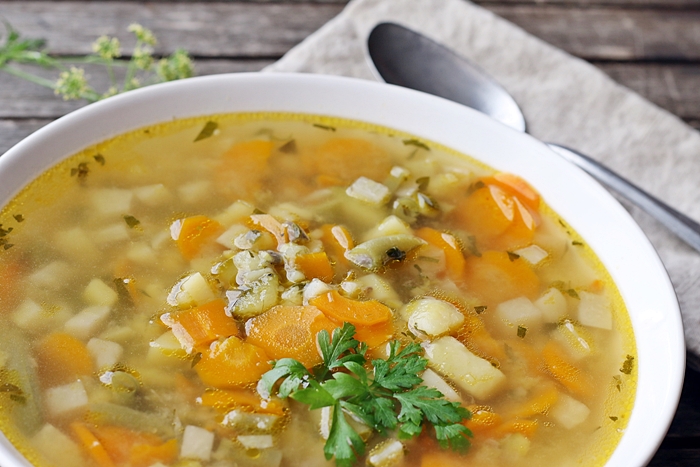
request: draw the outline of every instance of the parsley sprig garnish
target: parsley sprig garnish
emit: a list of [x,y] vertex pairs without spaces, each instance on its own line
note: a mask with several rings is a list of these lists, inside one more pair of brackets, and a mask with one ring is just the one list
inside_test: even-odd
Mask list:
[[390,342],[390,353],[387,359],[375,359],[368,364],[366,357],[367,345],[354,339],[355,327],[347,322],[342,327],[333,331],[332,340],[327,331],[321,331],[317,336],[323,363],[309,372],[298,360],[287,358],[276,361],[272,369],[263,375],[258,385],[258,392],[267,399],[275,390],[280,398],[289,397],[308,406],[311,410],[327,407],[333,407],[333,415],[328,438],[323,449],[326,459],[335,458],[338,467],[351,467],[365,451],[365,442],[344,416],[348,413],[381,434],[396,430],[399,438],[406,439],[420,435],[427,423],[433,427],[434,435],[441,447],[461,451],[470,445],[471,432],[460,422],[471,417],[470,412],[458,403],[449,401],[437,390],[423,385],[421,375],[428,363],[419,344],[411,343],[404,346],[398,341]]

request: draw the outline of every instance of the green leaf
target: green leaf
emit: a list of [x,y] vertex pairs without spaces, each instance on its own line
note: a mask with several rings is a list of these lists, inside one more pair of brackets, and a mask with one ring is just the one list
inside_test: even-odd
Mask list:
[[470,430],[463,425],[458,423],[454,424],[444,425],[434,425],[437,440],[441,447],[444,449],[450,448],[456,451],[465,451],[470,445],[470,438],[473,436]]
[[204,126],[200,132],[194,140],[195,143],[199,141],[210,137],[214,135],[214,134],[218,128],[218,123],[211,121],[207,121]]
[[329,435],[324,447],[325,458],[329,460],[335,456],[336,465],[340,467],[351,467],[365,451],[365,443],[359,435],[351,426],[346,419],[339,402],[334,406],[332,424]]
[[310,375],[307,369],[299,362],[290,358],[285,358],[275,362],[273,368],[264,374],[259,381],[257,387],[258,393],[265,399],[269,398],[272,393],[272,390],[276,382],[281,378],[288,377],[281,385],[279,391],[279,396],[285,398],[301,384]]
[[331,394],[336,399],[340,399],[350,397],[360,397],[369,391],[367,385],[350,375],[345,373],[335,373],[332,380],[329,380],[323,383],[323,388]]
[[303,389],[298,390],[289,396],[293,399],[299,402],[309,405],[311,410],[312,410],[335,405],[337,401],[337,398],[318,383],[317,381],[311,380],[308,387]]

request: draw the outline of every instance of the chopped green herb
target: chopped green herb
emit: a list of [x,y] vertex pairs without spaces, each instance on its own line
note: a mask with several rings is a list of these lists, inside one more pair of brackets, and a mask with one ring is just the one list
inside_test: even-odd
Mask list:
[[467,193],[468,197],[470,195],[476,191],[485,187],[486,186],[483,181],[479,180],[468,187],[466,195]]
[[106,162],[104,156],[98,153],[99,154],[95,154],[93,157],[100,165],[104,166]]
[[336,128],[331,126],[315,123],[312,125],[315,127],[323,130],[335,132],[336,130]]
[[616,389],[619,391],[621,391],[622,384],[622,380],[620,376],[618,375],[613,376],[613,378],[615,382]]
[[440,261],[438,258],[426,256],[419,256],[418,255],[417,260],[430,262],[433,263],[439,263]]
[[344,417],[347,412],[379,433],[396,430],[400,439],[417,437],[428,423],[433,426],[436,439],[442,447],[462,451],[469,446],[472,434],[461,422],[472,415],[458,403],[448,401],[438,390],[422,385],[421,375],[428,363],[419,344],[411,342],[403,347],[399,341],[390,342],[388,359],[373,360],[368,371],[365,353],[368,347],[354,339],[355,326],[345,322],[343,327],[333,331],[332,338],[325,329],[318,334],[318,346],[324,362],[312,374],[298,361],[288,358],[276,361],[272,369],[263,375],[258,385],[258,392],[267,399],[277,385],[277,394],[283,398],[290,397],[299,402],[309,405],[310,409],[333,407],[333,414],[329,436],[323,449],[327,460],[334,457],[338,467],[351,467],[366,450],[365,442]]
[[21,214],[15,214],[17,215],[13,215],[14,219],[19,223],[23,222],[25,219],[23,215]]
[[76,176],[80,179],[84,179],[88,174],[89,172],[88,163],[86,162],[80,162],[77,167],[73,168],[71,168],[70,175],[72,176]]
[[10,393],[14,393],[19,395],[23,395],[23,391],[17,386],[13,384],[9,383],[5,383],[5,384],[0,385],[0,392]]
[[517,336],[520,338],[524,338],[526,335],[527,331],[527,327],[520,325],[519,325],[517,329]]
[[625,361],[624,361],[620,370],[621,373],[629,375],[632,373],[633,367],[634,357],[630,355],[627,355]]
[[6,229],[2,227],[2,224],[0,224],[0,237],[4,237],[12,231],[13,229],[14,228],[10,227]]
[[203,128],[194,140],[195,143],[199,141],[213,136],[218,128],[218,123],[213,121],[207,121]]
[[430,148],[424,143],[416,139],[405,139],[404,141],[403,139],[403,144],[409,146],[414,146],[418,148],[424,149],[430,152]]
[[507,253],[508,255],[509,260],[512,262],[520,258],[520,257],[521,256],[516,253],[508,251]]
[[21,404],[25,404],[26,402],[26,397],[23,395],[16,394],[12,393],[11,395],[10,393],[10,399]]
[[192,359],[191,366],[191,368],[194,368],[201,359],[203,355],[202,354],[201,352],[197,352]]
[[424,191],[428,186],[430,181],[430,177],[425,176],[427,177],[421,177],[417,179],[416,178],[416,183],[418,186],[419,190]]
[[566,229],[569,227],[560,219],[558,219],[559,224]]
[[129,227],[133,229],[140,225],[140,221],[133,216],[129,215],[124,215],[123,217],[126,223]]
[[131,283],[132,279],[128,278],[114,278],[113,282],[115,286],[120,302],[124,306],[129,307],[133,307],[134,303],[130,293],[127,286]]
[[4,250],[8,250],[14,246],[14,244],[6,243],[7,244],[3,244],[3,246]]
[[474,309],[477,314],[480,314],[486,311],[488,307],[485,305],[481,306],[475,306]]
[[281,146],[279,147],[279,151],[283,153],[290,154],[296,154],[298,150],[297,147],[296,143],[294,139],[292,139],[287,142]]
[[468,240],[467,249],[472,255],[477,257],[481,257],[481,253],[477,247],[476,238],[475,236],[468,236],[467,239]]
[[577,246],[583,246],[583,243],[579,241],[574,240],[573,242],[572,240],[572,245]]
[[614,422],[615,422],[619,419],[618,418],[617,416],[609,416],[609,419],[613,421]]
[[570,288],[566,290],[566,293],[570,296],[577,299],[581,299],[580,298],[576,290],[572,288]]

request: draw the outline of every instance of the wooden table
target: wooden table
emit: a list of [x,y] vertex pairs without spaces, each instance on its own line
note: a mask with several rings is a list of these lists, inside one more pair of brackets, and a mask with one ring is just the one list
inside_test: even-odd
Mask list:
[[[0,15],[26,36],[46,38],[51,52],[62,57],[91,53],[90,46],[96,37],[105,34],[127,38],[126,27],[134,21],[152,29],[160,39],[156,53],[169,53],[177,47],[185,47],[195,57],[198,75],[228,72],[255,71],[274,61],[341,11],[347,0],[256,0],[223,2],[167,1],[142,2],[78,1],[0,1]],[[617,80],[695,127],[700,127],[700,0],[477,0],[479,4],[513,22],[546,41],[594,64]],[[52,91],[0,73],[0,155],[24,137],[54,119],[82,105],[55,97]],[[700,374],[688,370],[679,409],[668,434],[650,466],[700,466]],[[128,40],[124,39],[125,48],[130,50]]]

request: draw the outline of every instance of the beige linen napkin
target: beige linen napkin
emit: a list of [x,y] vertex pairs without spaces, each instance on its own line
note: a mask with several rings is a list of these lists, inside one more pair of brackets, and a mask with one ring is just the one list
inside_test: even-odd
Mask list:
[[[700,134],[677,118],[616,83],[597,68],[550,45],[486,10],[463,0],[352,0],[343,12],[264,71],[286,71],[344,75],[373,80],[374,76],[365,56],[366,38],[374,25],[382,21],[397,22],[422,33],[444,44],[480,65],[510,92],[523,110],[530,132],[541,140],[561,143],[577,149],[601,161],[661,199],[696,219],[700,219],[700,187],[696,181],[700,170]],[[638,209],[626,206],[653,243],[668,270],[681,304],[690,362],[700,369],[700,254],[683,243]]]

